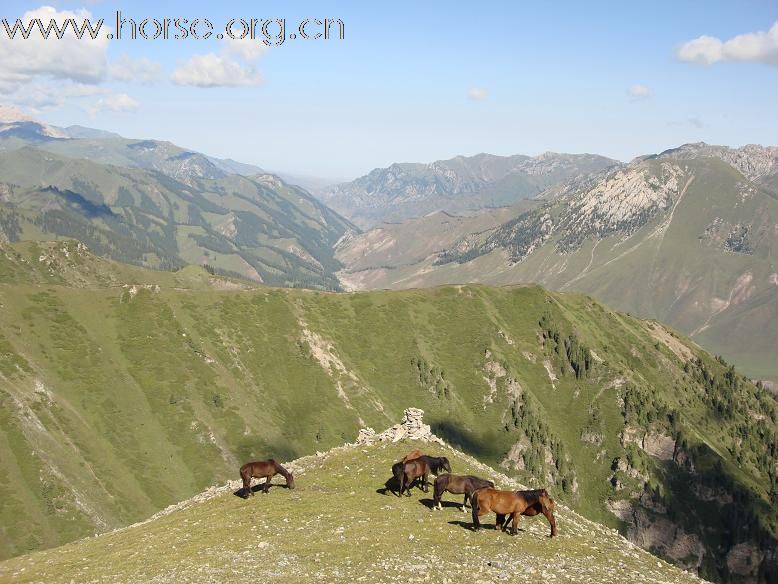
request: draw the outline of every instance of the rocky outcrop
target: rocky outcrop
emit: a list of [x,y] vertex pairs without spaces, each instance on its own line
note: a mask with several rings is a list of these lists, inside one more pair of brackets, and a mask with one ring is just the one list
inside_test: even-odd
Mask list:
[[424,411],[417,408],[408,408],[404,410],[402,419],[400,423],[396,424],[380,433],[369,427],[360,429],[356,442],[357,445],[368,444],[378,442],[397,442],[404,439],[419,440],[434,442],[442,444],[444,442],[432,433],[430,426],[423,422]]
[[637,445],[648,454],[662,460],[672,460],[676,451],[676,441],[668,435],[658,432],[630,426],[626,426],[622,432],[621,437],[621,442],[623,446],[631,443]]
[[723,146],[710,145],[703,142],[686,144],[676,148],[663,152],[660,157],[679,159],[718,158],[729,164],[750,180],[755,181],[778,170],[778,147],[769,147],[753,144],[749,144],[739,148],[731,148]]
[[697,570],[701,566],[705,552],[705,548],[697,535],[687,533],[680,527],[665,517],[642,506],[625,500],[609,502],[607,506],[611,512],[626,524],[626,535],[629,540],[639,546],[663,557],[669,558],[677,565],[687,569]]

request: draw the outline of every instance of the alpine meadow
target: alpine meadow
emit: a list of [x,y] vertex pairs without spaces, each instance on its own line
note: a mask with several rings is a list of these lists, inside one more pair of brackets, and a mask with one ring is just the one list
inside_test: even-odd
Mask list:
[[[645,7],[598,2],[368,3],[329,1],[192,3],[139,1],[131,7],[69,0],[50,6],[18,0],[0,11],[0,583],[357,582],[485,583],[512,582],[778,584],[778,67],[778,11],[772,2],[671,3]],[[167,22],[187,23],[176,39],[164,33]]]

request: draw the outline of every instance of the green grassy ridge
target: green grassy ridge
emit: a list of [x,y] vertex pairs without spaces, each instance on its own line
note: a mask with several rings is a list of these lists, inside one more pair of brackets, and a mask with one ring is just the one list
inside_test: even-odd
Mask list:
[[[148,271],[77,252],[77,244],[26,244],[2,245],[0,256],[0,395],[4,420],[0,433],[3,467],[0,554],[9,557],[136,521],[234,474],[239,462],[268,455],[286,459],[351,441],[362,424],[383,429],[410,405],[423,408],[436,433],[487,463],[500,464],[515,444],[526,443],[525,469],[510,471],[527,485],[551,485],[558,497],[589,518],[620,527],[605,503],[644,492],[644,481],[622,476],[623,491],[611,484],[613,460],[628,457],[644,471],[653,496],[685,531],[699,537],[707,551],[706,577],[726,577],[726,553],[736,542],[753,542],[765,549],[774,544],[776,513],[770,505],[771,479],[764,469],[763,444],[740,443],[740,432],[775,431],[775,400],[741,379],[733,392],[745,409],[733,410],[734,418],[721,418],[712,407],[707,391],[684,367],[696,355],[719,378],[727,369],[691,342],[659,325],[610,310],[583,295],[551,293],[538,286],[509,287],[459,286],[397,292],[343,294],[244,286],[191,267],[176,273]],[[692,475],[673,462],[655,459],[620,439],[626,423],[667,435],[683,436],[698,471]],[[543,341],[540,320],[549,313],[562,341],[573,336],[597,355],[587,376],[575,378],[566,353]],[[687,492],[698,482],[738,496],[743,513],[752,519],[749,527],[735,531],[717,505],[699,501]],[[657,398],[643,401],[638,417],[626,419],[623,402],[627,386]],[[418,362],[435,371],[434,386],[419,376]],[[592,428],[602,434],[599,445],[581,440]],[[445,379],[448,392],[437,391],[437,380]],[[558,379],[552,383],[544,361]],[[675,428],[667,414],[676,414]]]
[[[476,282],[498,285],[536,282],[555,290],[587,293],[614,308],[665,322],[691,336],[710,351],[727,357],[754,378],[777,379],[778,334],[774,325],[778,295],[774,274],[778,274],[778,240],[773,226],[778,222],[778,201],[767,187],[750,182],[728,164],[718,159],[675,160],[684,170],[679,185],[695,177],[673,211],[672,220],[663,232],[657,230],[668,217],[669,209],[656,215],[626,241],[620,234],[584,239],[578,247],[559,254],[556,235],[517,264],[510,263],[508,249],[474,248],[470,254],[487,253],[461,264],[434,265],[436,256],[414,257],[408,262],[403,245],[393,247],[393,269],[378,269],[386,263],[382,250],[359,257],[359,266],[364,272],[356,284],[366,288],[400,288]],[[727,235],[738,226],[749,226],[746,253],[727,249]],[[566,205],[564,196],[547,203],[554,214],[562,213]],[[542,207],[525,213],[525,218],[543,213]],[[481,236],[499,239],[493,230]],[[526,230],[519,230],[515,237],[527,236]],[[655,169],[659,161],[644,162]],[[506,222],[505,236],[512,234]],[[376,257],[370,272],[371,256]]]
[[65,157],[33,148],[26,148],[0,153],[0,173],[3,195],[0,199],[0,237],[11,240],[43,240],[58,237],[79,239],[87,244],[95,253],[121,261],[154,268],[170,269],[189,264],[206,264],[223,273],[282,286],[303,286],[337,290],[338,284],[332,273],[342,266],[334,257],[333,246],[351,225],[299,187],[287,184],[270,174],[248,177],[233,175],[210,179],[193,177],[184,183],[156,170],[124,167]]
[[[0,581],[29,582],[98,582],[107,581],[158,582],[243,581],[247,578],[280,579],[291,582],[316,580],[388,582],[397,581],[471,582],[489,580],[589,582],[595,581],[674,582],[700,582],[697,578],[659,560],[602,526],[591,522],[561,505],[557,506],[558,537],[551,539],[545,517],[522,518],[517,537],[490,530],[494,515],[483,518],[484,530],[472,533],[470,513],[461,513],[454,504],[461,496],[445,495],[443,511],[430,511],[430,495],[414,489],[411,497],[398,498],[382,491],[392,463],[417,446],[432,454],[449,456],[454,472],[492,477],[502,488],[516,488],[515,483],[448,446],[415,441],[336,448],[318,456],[308,456],[287,465],[295,471],[296,489],[292,492],[280,486],[246,500],[232,495],[239,482],[214,488],[138,525],[0,563]],[[277,476],[273,483],[284,484]]]

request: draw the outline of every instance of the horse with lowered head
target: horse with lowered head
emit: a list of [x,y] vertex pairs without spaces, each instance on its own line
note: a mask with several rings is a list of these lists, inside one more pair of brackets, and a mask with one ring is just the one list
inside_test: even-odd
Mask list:
[[494,482],[471,475],[467,475],[463,476],[446,473],[438,476],[434,481],[433,510],[442,508],[441,501],[442,495],[446,492],[454,494],[464,494],[464,501],[460,510],[465,513],[465,507],[475,491],[482,488],[494,487]]
[[550,537],[554,537],[557,532],[554,514],[555,502],[548,494],[546,489],[539,489],[523,491],[503,491],[492,488],[484,488],[474,492],[471,499],[473,523],[474,530],[478,530],[480,526],[479,517],[493,511],[497,516],[496,529],[508,530],[508,519],[512,519],[511,534],[515,535],[518,531],[518,523],[521,515],[532,516],[542,513],[548,520],[551,526],[551,532]]
[[286,480],[287,488],[294,489],[295,487],[293,474],[272,459],[261,461],[250,462],[240,467],[240,475],[243,482],[244,498],[254,494],[251,488],[251,478],[266,478],[263,487],[263,492],[268,493],[272,477],[277,474],[281,474]]
[[438,475],[442,469],[451,473],[451,467],[449,461],[446,457],[434,457],[424,455],[404,462],[396,463],[392,468],[395,478],[399,480],[400,486],[398,496],[402,496],[404,490],[409,497],[411,484],[417,479],[421,479],[421,487],[424,492],[428,492],[428,481],[430,473]]

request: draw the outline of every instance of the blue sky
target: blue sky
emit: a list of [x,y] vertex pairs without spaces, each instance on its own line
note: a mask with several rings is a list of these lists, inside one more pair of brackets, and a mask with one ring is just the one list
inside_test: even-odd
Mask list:
[[[744,42],[721,44],[736,36],[769,31],[778,20],[778,5],[775,1],[614,3],[552,2],[284,2],[135,2],[122,6],[108,2],[49,2],[56,12],[86,10],[112,27],[116,8],[129,18],[209,18],[218,32],[230,18],[285,18],[288,34],[303,18],[341,18],[345,24],[346,40],[292,41],[261,51],[251,44],[238,51],[217,40],[128,40],[103,42],[89,55],[78,53],[79,47],[54,40],[37,42],[36,51],[69,55],[58,65],[36,63],[37,55],[28,50],[31,65],[20,75],[23,57],[0,59],[0,102],[26,108],[51,124],[96,126],[131,137],[166,139],[186,147],[278,170],[336,179],[351,178],[396,161],[428,161],[481,152],[535,155],[544,151],[593,152],[624,160],[696,140],[736,146],[747,143],[778,144],[778,34],[746,37]],[[0,17],[14,19],[41,7],[41,2],[3,1]],[[694,40],[703,35],[722,40],[719,44]],[[84,69],[74,68],[83,57]]]

